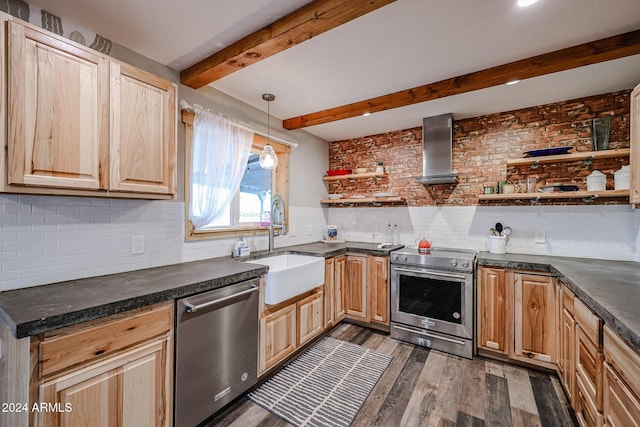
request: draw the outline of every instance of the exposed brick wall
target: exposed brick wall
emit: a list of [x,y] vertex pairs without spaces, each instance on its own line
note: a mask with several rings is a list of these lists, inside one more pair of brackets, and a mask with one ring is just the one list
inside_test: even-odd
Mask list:
[[[329,143],[329,169],[367,167],[373,171],[378,161],[383,161],[389,176],[381,179],[343,180],[329,183],[329,193],[369,195],[378,191],[395,192],[406,198],[409,206],[436,205],[476,205],[484,185],[495,185],[500,179],[516,184],[530,176],[537,178],[537,187],[560,182],[578,185],[581,190],[586,190],[586,177],[596,168],[607,175],[607,189],[613,189],[613,172],[628,163],[628,159],[606,159],[594,161],[592,167],[584,166],[581,161],[543,165],[536,169],[525,167],[506,167],[507,158],[523,158],[523,151],[562,146],[574,146],[572,152],[592,150],[591,135],[591,120],[597,117],[612,116],[609,149],[629,147],[630,90],[586,98],[454,121],[453,150],[453,170],[458,172],[458,183],[425,186],[416,182],[414,178],[422,173],[421,127]],[[628,203],[628,198],[616,199],[599,199],[595,203],[617,204]],[[574,204],[583,202],[572,200],[541,201],[541,204]],[[502,202],[479,202],[483,204],[516,204],[515,200]]]

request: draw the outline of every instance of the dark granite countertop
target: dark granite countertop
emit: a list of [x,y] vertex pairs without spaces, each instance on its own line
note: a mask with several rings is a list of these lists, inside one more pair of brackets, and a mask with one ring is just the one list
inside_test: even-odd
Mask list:
[[0,317],[9,327],[16,338],[22,338],[129,310],[198,293],[207,291],[261,276],[268,271],[268,267],[255,264],[237,262],[222,258],[190,262],[109,275],[1,292],[0,297]]
[[[242,263],[227,257],[183,263],[122,273],[89,278],[0,292],[0,319],[6,323],[16,338],[22,338],[129,310],[210,290],[262,276],[269,268],[250,261],[269,254],[266,250],[253,254]],[[318,242],[275,249],[274,254],[295,253],[323,257],[329,257],[348,252],[359,252],[385,256],[403,245],[397,245],[379,250],[376,244],[355,242],[328,244]]]
[[508,254],[500,255],[481,252],[477,257],[479,265],[548,272],[554,274],[578,297],[598,315],[603,319],[606,324],[629,342],[636,350],[640,352],[640,263],[629,261],[623,261],[516,254]]

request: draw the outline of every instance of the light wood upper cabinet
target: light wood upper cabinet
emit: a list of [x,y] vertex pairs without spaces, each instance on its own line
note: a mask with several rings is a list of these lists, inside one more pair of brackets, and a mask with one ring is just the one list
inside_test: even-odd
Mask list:
[[9,29],[8,52],[8,184],[44,187],[58,187],[89,190],[106,189],[107,185],[106,174],[109,138],[108,60],[89,49],[83,49],[60,40],[44,31],[13,21],[7,23]]
[[514,315],[515,358],[535,359],[542,362],[550,363],[555,360],[555,336],[556,328],[555,281],[554,277],[515,273],[514,278],[514,296],[515,300]]
[[631,172],[630,193],[630,204],[640,204],[640,85],[637,85],[631,94],[630,101],[631,105],[630,126],[630,146],[631,150],[630,157]]
[[177,109],[175,84],[129,65],[121,63],[100,53],[47,31],[16,20],[7,22],[7,147],[6,156],[0,156],[0,171],[7,170],[0,177],[0,191],[22,193],[151,198],[172,198],[176,192]]
[[390,307],[389,298],[390,294],[389,271],[389,257],[369,256],[367,261],[368,275],[367,280],[369,288],[370,302],[370,321],[389,325],[389,315]]
[[506,272],[504,269],[481,267],[478,274],[478,305],[478,346],[505,354],[509,354],[509,349],[508,345],[513,314],[510,302],[510,289],[507,285]]
[[363,321],[369,322],[370,319],[368,306],[369,302],[367,278],[367,256],[355,255],[347,255],[346,260],[346,295],[345,297],[346,305],[345,309],[347,317]]
[[110,189],[116,191],[141,192],[171,194],[175,192],[176,141],[176,85],[165,80],[126,64],[111,62],[110,96],[111,100],[111,123],[112,141],[110,155],[111,172]]

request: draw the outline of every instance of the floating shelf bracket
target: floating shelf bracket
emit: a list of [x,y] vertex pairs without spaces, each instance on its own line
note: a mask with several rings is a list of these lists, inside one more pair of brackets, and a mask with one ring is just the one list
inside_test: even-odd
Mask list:
[[586,166],[590,166],[592,163],[596,156],[595,155],[591,155],[590,157],[582,161],[582,164]]
[[585,203],[590,203],[594,201],[595,199],[599,198],[598,194],[594,194],[594,195],[587,197],[583,197],[582,200]]
[[537,196],[531,199],[530,200],[530,204],[533,205],[537,204],[540,200],[541,199],[540,196]]
[[536,169],[539,168],[539,167],[541,163],[539,160],[536,160],[535,162],[531,164],[530,168],[532,169]]

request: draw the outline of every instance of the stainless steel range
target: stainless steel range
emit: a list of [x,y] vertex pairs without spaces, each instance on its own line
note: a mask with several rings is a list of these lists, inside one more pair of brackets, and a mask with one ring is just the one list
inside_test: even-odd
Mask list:
[[391,337],[461,356],[470,359],[473,353],[473,310],[475,251],[434,248],[425,253],[420,253],[417,248],[404,248],[391,253]]

